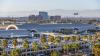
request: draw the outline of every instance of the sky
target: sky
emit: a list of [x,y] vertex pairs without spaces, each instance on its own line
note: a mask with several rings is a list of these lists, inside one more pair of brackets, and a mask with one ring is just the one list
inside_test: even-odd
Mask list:
[[8,15],[10,11],[11,12],[24,11],[31,11],[36,10],[40,11],[51,10],[59,9],[70,10],[87,10],[88,9],[89,10],[94,9],[92,10],[99,9],[100,9],[100,0],[0,0],[0,11],[2,14],[3,15]]

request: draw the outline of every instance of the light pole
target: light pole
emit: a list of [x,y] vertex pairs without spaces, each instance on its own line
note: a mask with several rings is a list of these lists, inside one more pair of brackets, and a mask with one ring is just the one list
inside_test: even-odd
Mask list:
[[12,32],[10,36],[12,39],[14,37]]

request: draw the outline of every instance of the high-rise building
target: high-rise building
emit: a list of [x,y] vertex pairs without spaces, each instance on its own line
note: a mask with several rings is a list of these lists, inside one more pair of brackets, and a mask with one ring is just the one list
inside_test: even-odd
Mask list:
[[36,16],[35,15],[31,15],[28,17],[29,19],[30,20],[36,19]]
[[39,20],[43,19],[43,17],[39,15],[36,15],[36,19],[38,20],[39,18]]
[[39,11],[39,16],[43,17],[41,18],[44,19],[48,19],[48,13],[46,12],[41,11],[40,13]]

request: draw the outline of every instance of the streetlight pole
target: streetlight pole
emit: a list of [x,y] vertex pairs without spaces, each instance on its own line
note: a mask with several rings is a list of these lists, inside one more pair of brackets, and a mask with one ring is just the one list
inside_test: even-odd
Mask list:
[[12,39],[14,37],[12,32],[10,36]]

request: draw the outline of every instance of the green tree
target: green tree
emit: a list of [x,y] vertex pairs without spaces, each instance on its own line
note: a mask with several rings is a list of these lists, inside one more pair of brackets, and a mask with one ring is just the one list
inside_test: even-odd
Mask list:
[[26,49],[29,48],[29,42],[25,39],[23,43],[23,47]]
[[74,50],[75,54],[76,52],[79,48],[80,47],[78,43],[73,43],[71,45],[70,43],[70,47]]
[[14,39],[12,43],[13,43],[14,48],[16,48],[16,47],[18,43],[17,39]]
[[42,36],[41,39],[41,43],[43,44],[47,43],[45,42],[47,41],[45,36]]
[[44,44],[43,47],[44,49],[48,49],[49,47],[49,45],[48,44]]
[[7,55],[6,50],[5,50],[8,46],[8,40],[4,39],[2,42],[3,50],[3,54],[1,55]]
[[54,41],[56,44],[60,43],[61,41],[61,37],[59,36],[55,38]]
[[52,53],[51,51],[51,56],[60,56],[58,52],[57,51],[53,51]]
[[100,44],[95,44],[92,49],[92,51],[94,55],[95,56],[100,56]]
[[47,48],[48,50],[49,46],[48,44],[44,44],[42,47],[44,51],[45,50],[44,54],[45,53],[47,53]]
[[37,42],[33,42],[32,45],[33,50],[37,51],[39,48],[39,46]]
[[2,42],[2,44],[3,48],[7,48],[8,46],[8,42],[5,38]]
[[[25,39],[23,43],[23,47],[27,50],[25,51],[27,52],[28,47],[29,49],[29,42]],[[26,55],[27,56],[27,53],[26,52]]]
[[10,55],[13,56],[20,56],[20,49],[15,49],[11,50],[11,51]]
[[77,36],[76,38],[76,36],[72,36],[71,39],[72,41],[76,41]]
[[70,37],[65,36],[64,39],[64,41],[69,41]]
[[63,44],[62,49],[63,47],[63,51],[65,54],[67,50],[67,54],[70,46],[67,44]]
[[49,43],[53,43],[55,38],[53,37],[55,36],[49,36],[48,41]]
[[76,41],[79,41],[80,40],[80,36],[77,36],[76,39]]
[[7,56],[6,52],[4,50],[3,53],[2,52],[1,56]]
[[89,40],[88,39],[88,36],[86,35],[81,38],[85,41]]

